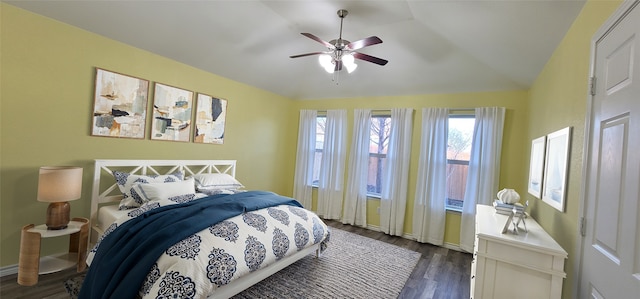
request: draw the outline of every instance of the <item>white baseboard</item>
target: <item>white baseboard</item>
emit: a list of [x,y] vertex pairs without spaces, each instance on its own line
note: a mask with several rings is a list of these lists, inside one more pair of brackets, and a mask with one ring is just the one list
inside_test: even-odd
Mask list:
[[466,253],[466,251],[462,250],[459,246],[459,244],[451,243],[444,243],[443,247],[448,249]]
[[16,274],[18,273],[18,266],[16,263],[15,265],[11,265],[3,267],[0,267],[0,277]]
[[[375,231],[382,232],[382,231],[379,226],[378,226],[367,224],[367,229]],[[401,236],[401,237],[406,239],[413,240],[417,240],[410,234],[406,234],[406,233]]]
[[[442,247],[453,250],[462,252],[466,252],[459,247],[459,244],[451,243],[445,243],[440,247]],[[372,225],[368,224],[366,228],[370,230],[381,232],[382,231],[379,226]],[[407,239],[415,241],[416,239],[412,234],[408,234],[404,233],[401,237]]]

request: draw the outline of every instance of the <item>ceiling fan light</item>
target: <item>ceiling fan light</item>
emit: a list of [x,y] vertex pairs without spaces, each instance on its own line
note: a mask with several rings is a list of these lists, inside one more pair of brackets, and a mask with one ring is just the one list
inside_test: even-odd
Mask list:
[[334,65],[332,62],[333,58],[329,55],[328,54],[324,54],[319,56],[318,60],[321,66],[329,73],[333,73]]
[[331,64],[327,66],[324,66],[325,71],[329,73],[334,73],[334,70],[335,68],[333,64]]
[[344,55],[342,58],[342,62],[343,64],[347,69],[348,73],[350,73],[354,71],[357,67],[357,65],[355,64],[353,55],[349,54],[348,55]]
[[331,63],[331,56],[327,54],[323,54],[318,56],[318,60],[320,64],[320,65],[324,67],[327,63]]
[[343,55],[341,60],[342,60],[343,63],[348,65],[349,64],[354,64],[354,58],[352,54],[345,54],[347,55]]
[[347,69],[348,74],[349,73],[351,73],[357,68],[357,64],[353,63],[351,64],[344,64]]

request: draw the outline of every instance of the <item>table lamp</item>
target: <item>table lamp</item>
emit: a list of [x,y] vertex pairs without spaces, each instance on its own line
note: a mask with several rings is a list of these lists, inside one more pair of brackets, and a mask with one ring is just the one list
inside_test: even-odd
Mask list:
[[46,227],[50,230],[58,230],[67,228],[70,218],[70,205],[68,201],[79,199],[81,197],[83,169],[81,167],[65,166],[56,166],[54,167],[41,167],[39,170],[38,193],[37,200],[41,202],[48,202],[50,203],[47,209]]

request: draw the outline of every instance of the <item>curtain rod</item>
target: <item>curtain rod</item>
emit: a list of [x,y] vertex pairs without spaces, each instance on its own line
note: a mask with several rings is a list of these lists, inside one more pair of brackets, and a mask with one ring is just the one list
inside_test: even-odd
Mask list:
[[[388,113],[392,110],[390,109],[370,109],[372,113]],[[327,110],[317,110],[317,113],[322,114],[326,114],[327,112]]]

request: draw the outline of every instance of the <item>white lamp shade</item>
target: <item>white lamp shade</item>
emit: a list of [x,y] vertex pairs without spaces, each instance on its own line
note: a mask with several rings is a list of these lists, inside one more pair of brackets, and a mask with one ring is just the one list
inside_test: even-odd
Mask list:
[[65,202],[79,199],[81,197],[82,185],[82,178],[83,170],[81,167],[65,166],[58,166],[54,167],[41,167],[39,171],[38,191],[37,200],[41,202]]

